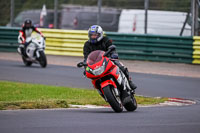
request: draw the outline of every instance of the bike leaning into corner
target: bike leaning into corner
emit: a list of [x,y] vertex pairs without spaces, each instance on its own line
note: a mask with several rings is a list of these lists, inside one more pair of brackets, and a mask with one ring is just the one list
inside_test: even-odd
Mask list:
[[93,85],[104,99],[105,101],[109,103],[112,108],[115,112],[121,112],[123,111],[123,107],[128,111],[133,111],[137,109],[137,102],[134,96],[134,92],[133,94],[127,78],[120,68],[116,65],[115,64],[111,58],[107,57],[114,49],[115,51],[115,47],[111,46],[108,51],[105,52],[101,50],[96,50],[90,53],[87,58],[86,62],[81,62],[77,64],[77,67],[85,67],[85,74],[87,78],[91,79]]
[[34,63],[38,63],[37,64],[39,63],[41,67],[45,68],[47,65],[47,61],[46,56],[44,51],[45,49],[45,41],[44,37],[42,37],[39,33],[35,32],[33,32],[32,31],[31,36],[30,36],[26,38],[26,42],[27,46],[23,45],[25,44],[20,44],[18,48],[18,52],[22,57],[22,59],[25,65],[27,66],[31,66],[33,62]]

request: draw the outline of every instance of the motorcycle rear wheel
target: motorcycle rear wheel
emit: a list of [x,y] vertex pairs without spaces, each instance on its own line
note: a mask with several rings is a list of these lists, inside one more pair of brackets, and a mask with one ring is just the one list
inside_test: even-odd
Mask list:
[[127,111],[133,111],[137,109],[137,102],[134,96],[133,95],[129,96],[131,97],[129,102],[127,102],[124,106]]
[[25,66],[31,66],[32,64],[32,62],[31,61],[27,61],[25,57],[23,56],[22,55],[23,64],[24,62]]
[[118,113],[123,111],[123,106],[121,101],[119,97],[117,96],[116,95],[113,87],[111,86],[107,86],[103,88],[104,94],[107,100],[107,101],[115,112],[119,112]]

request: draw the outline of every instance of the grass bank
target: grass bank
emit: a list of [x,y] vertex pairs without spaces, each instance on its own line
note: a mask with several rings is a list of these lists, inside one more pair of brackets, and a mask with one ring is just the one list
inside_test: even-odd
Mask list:
[[[0,110],[11,109],[33,109],[38,108],[36,109],[53,108],[68,108],[69,104],[82,105],[90,104],[91,105],[108,105],[98,93],[96,90],[81,89],[75,88],[63,87],[34,84],[22,83],[16,82],[0,81]],[[142,105],[157,104],[163,102],[167,100],[166,98],[152,98],[140,97],[136,96],[137,102]]]

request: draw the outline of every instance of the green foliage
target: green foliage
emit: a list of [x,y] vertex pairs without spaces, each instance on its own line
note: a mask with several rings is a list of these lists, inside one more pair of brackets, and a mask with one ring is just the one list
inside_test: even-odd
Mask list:
[[9,22],[10,18],[10,0],[9,2],[5,0],[0,0],[0,26],[3,25],[5,25]]
[[190,8],[191,2],[191,0],[182,0],[180,3],[180,0],[169,0],[171,1],[165,0],[148,0],[150,1],[149,4],[149,9],[155,10],[159,10],[174,11],[179,11],[188,12]]
[[83,105],[81,104],[101,105],[106,104],[105,102],[99,95],[95,90],[80,89],[64,87],[52,86],[33,84],[20,83],[12,82],[4,82],[0,81],[0,108],[1,108],[5,106],[12,108],[10,107],[28,108],[43,108],[62,107],[68,107],[68,104],[76,104]]

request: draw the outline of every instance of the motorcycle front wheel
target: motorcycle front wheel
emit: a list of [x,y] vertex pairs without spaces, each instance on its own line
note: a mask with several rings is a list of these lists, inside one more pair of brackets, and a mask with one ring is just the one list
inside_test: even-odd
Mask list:
[[39,51],[40,57],[38,59],[39,62],[41,67],[45,68],[47,66],[47,62],[46,55],[45,55],[44,51]]
[[31,66],[32,64],[32,62],[31,61],[27,61],[25,57],[23,56],[22,55],[23,64],[24,62],[25,66]]
[[107,86],[103,88],[104,94],[105,98],[106,96],[107,101],[115,112],[122,112],[123,110],[123,106],[119,96],[116,95],[114,89],[114,87],[112,86]]

